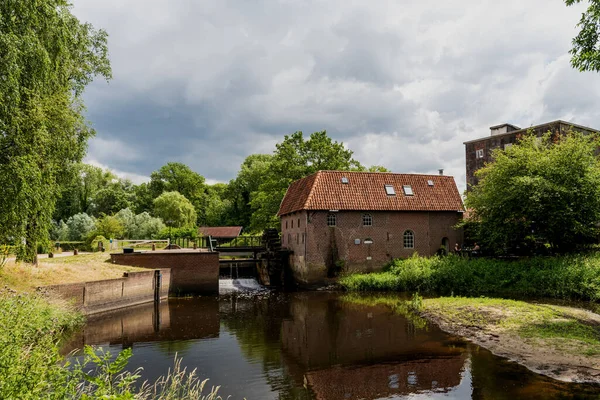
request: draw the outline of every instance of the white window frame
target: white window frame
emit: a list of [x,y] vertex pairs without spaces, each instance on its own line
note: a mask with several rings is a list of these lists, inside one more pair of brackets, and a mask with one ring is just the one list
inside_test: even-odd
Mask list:
[[386,185],[388,184],[384,185],[386,193],[386,195],[391,196],[395,196],[396,194],[395,189],[393,185]]
[[403,191],[406,196],[413,196],[414,194],[414,192],[411,185],[403,185]]
[[415,235],[413,231],[411,230],[406,230],[403,234],[403,247],[406,249],[414,249],[415,241]]
[[476,158],[484,158],[484,149],[477,149],[476,152]]
[[363,214],[362,215],[362,222],[363,226],[368,227],[373,226],[373,218],[371,214],[367,213]]

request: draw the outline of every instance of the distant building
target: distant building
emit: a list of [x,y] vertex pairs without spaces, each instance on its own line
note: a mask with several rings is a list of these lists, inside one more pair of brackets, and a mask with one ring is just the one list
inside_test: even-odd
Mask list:
[[447,250],[457,242],[462,242],[462,231],[454,228],[461,219],[464,210],[461,197],[452,176],[361,172],[320,171],[314,174],[294,182],[290,185],[282,202],[278,214],[281,219],[282,246],[292,251],[290,262],[296,281],[305,284],[320,283],[333,276],[342,268],[348,271],[372,271],[380,269],[393,258],[409,257],[416,252],[426,256],[435,254],[443,245]]
[[478,180],[475,176],[475,172],[492,160],[491,156],[492,150],[499,148],[504,149],[512,145],[524,134],[531,130],[537,136],[541,136],[549,131],[553,135],[563,135],[571,130],[581,132],[585,134],[595,133],[599,132],[594,129],[558,120],[539,125],[523,128],[507,123],[490,127],[491,135],[486,137],[465,142],[466,168],[466,176],[467,190],[471,186],[478,184]]
[[198,231],[200,236],[210,236],[216,239],[232,239],[240,236],[242,230],[242,226],[228,226],[224,227],[199,227]]

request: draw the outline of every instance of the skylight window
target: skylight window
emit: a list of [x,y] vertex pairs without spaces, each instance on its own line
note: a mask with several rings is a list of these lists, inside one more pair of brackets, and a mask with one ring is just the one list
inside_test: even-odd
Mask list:
[[403,190],[405,195],[410,196],[414,195],[412,188],[410,185],[403,185]]
[[428,186],[434,186],[434,182],[432,180],[428,180],[428,182],[427,180]]
[[393,185],[385,185],[385,190],[387,195],[390,196],[396,195],[395,189],[394,189]]
[[347,177],[343,177],[342,176],[341,181],[344,184],[348,184],[349,182],[348,178]]

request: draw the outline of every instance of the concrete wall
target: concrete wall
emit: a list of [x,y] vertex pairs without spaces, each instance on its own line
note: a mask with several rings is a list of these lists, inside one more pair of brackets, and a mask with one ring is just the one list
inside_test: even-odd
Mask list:
[[[47,286],[46,289],[59,295],[71,301],[86,314],[99,313],[154,301],[155,289],[155,270],[149,271],[125,273],[123,278],[88,282]],[[170,286],[171,272],[167,269],[160,269],[161,277],[160,298],[167,298]]]
[[219,280],[219,252],[206,252],[187,250],[167,250],[165,251],[153,251],[125,254],[111,254],[111,259],[114,264],[134,266],[146,268],[169,268],[171,271],[171,279],[170,294],[177,296],[189,294],[218,294]]
[[[295,280],[302,284],[310,284],[321,283],[327,280],[328,270],[335,266],[335,260],[339,260],[346,272],[366,272],[377,271],[394,258],[408,258],[416,252],[424,256],[434,255],[441,247],[443,239],[447,238],[451,249],[457,241],[462,245],[462,230],[453,228],[462,218],[462,213],[452,212],[380,212],[376,211],[368,212],[372,218],[372,226],[363,226],[363,212],[355,211],[336,211],[336,227],[327,227],[327,211],[303,211],[281,217],[282,235],[282,246],[293,251],[290,261]],[[404,248],[404,233],[410,229],[414,234],[414,248]],[[366,244],[365,239],[370,239],[371,244]]]

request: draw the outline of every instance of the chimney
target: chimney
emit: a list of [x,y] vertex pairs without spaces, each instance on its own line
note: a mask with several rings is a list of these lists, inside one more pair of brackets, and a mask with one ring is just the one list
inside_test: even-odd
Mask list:
[[438,171],[440,176],[444,175],[444,169],[439,169]]

